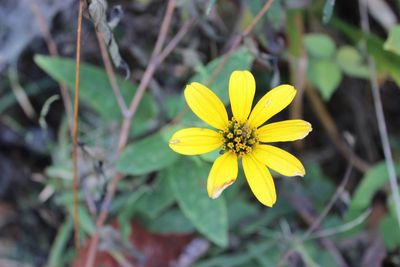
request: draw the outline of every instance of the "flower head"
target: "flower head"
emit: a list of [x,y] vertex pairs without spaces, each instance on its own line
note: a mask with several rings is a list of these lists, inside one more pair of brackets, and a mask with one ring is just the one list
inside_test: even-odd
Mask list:
[[263,204],[271,208],[276,201],[276,192],[274,182],[268,168],[286,176],[304,176],[305,170],[300,161],[293,155],[279,148],[265,144],[272,142],[294,141],[304,138],[312,129],[310,123],[302,120],[289,120],[263,125],[266,121],[289,105],[294,98],[296,93],[295,87],[288,85],[281,85],[273,89],[263,96],[251,111],[256,86],[253,75],[248,71],[235,71],[230,75],[229,86],[229,95],[233,116],[229,119],[224,105],[221,101],[212,91],[202,84],[194,82],[186,86],[184,93],[187,104],[198,117],[217,130],[202,128],[188,128],[177,131],[171,138],[169,145],[175,152],[186,155],[197,155],[210,152],[219,148],[222,155],[215,160],[209,174],[207,184],[208,195],[212,198],[216,198],[229,186],[235,182],[238,172],[238,161],[241,160],[246,178],[251,189],[258,200]]

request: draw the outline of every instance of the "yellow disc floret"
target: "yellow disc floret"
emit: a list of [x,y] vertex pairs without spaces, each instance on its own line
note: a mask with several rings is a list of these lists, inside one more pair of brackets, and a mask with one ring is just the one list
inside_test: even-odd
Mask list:
[[237,156],[240,157],[252,152],[254,146],[259,142],[258,138],[256,134],[256,129],[252,129],[248,127],[246,123],[243,124],[239,122],[233,117],[229,122],[227,127],[222,131],[220,131],[223,139],[223,144],[221,148],[221,154],[227,151],[235,152]]

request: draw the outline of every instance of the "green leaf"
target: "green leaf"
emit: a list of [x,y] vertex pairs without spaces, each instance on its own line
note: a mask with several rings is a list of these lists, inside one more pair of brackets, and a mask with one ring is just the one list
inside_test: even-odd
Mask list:
[[394,215],[387,215],[380,221],[379,226],[379,231],[382,235],[385,246],[388,250],[392,250],[400,246],[400,231],[396,216]]
[[318,267],[316,266],[331,267],[339,267],[332,255],[327,251],[325,250],[321,250],[320,246],[319,245],[316,241],[310,241],[312,242],[302,243],[300,241],[299,245],[295,246],[296,249],[299,253],[304,261],[305,265],[309,267],[313,266]]
[[336,49],[335,43],[334,43],[330,37],[324,34],[314,33],[312,34],[307,34],[304,38],[304,44],[306,49],[310,56],[319,59],[330,59],[334,56]]
[[[350,203],[346,217],[349,219],[353,219],[360,215],[366,209],[369,207],[375,193],[379,190],[389,181],[388,174],[385,162],[381,162],[376,164],[370,169],[368,171],[362,179],[353,195],[352,199]],[[400,173],[400,164],[396,164],[396,172],[398,176]]]
[[84,206],[79,206],[78,209],[79,219],[79,223],[82,229],[89,235],[93,235],[95,231],[95,223],[94,223],[92,218],[87,210]]
[[217,150],[212,151],[208,153],[200,155],[200,157],[204,160],[208,162],[212,162],[211,163],[215,161],[220,155],[221,157],[220,150],[221,149],[217,149]]
[[63,224],[59,227],[57,234],[51,247],[51,248],[47,264],[46,265],[47,267],[58,266],[64,266],[63,259],[63,254],[69,240],[72,232],[73,224],[72,219],[68,218],[67,218]]
[[249,201],[242,198],[239,198],[236,193],[236,199],[233,200],[228,206],[228,215],[230,228],[238,227],[240,222],[247,219],[251,218],[255,218],[256,214],[258,213],[258,209],[256,205],[253,203]]
[[174,117],[178,115],[185,106],[186,105],[185,102],[184,98],[182,94],[178,94],[180,95],[167,95],[164,100],[165,109],[166,111],[166,115],[169,119],[173,119]]
[[155,220],[151,220],[148,225],[147,229],[153,232],[165,234],[170,233],[177,233],[182,234],[187,233],[191,233],[195,231],[195,229],[191,221],[177,208],[173,208],[165,212]]
[[390,29],[389,36],[384,44],[384,49],[387,51],[392,52],[398,55],[400,55],[400,25],[396,25]]
[[384,241],[385,245],[388,250],[393,250],[396,248],[400,247],[400,230],[399,225],[397,219],[397,215],[396,204],[392,194],[391,194],[387,201],[387,205],[389,208],[388,216],[387,214],[381,221],[379,225],[379,231],[380,231]]
[[[257,266],[264,267],[277,266],[277,265],[280,260],[280,253],[278,252],[278,248],[272,246],[277,243],[273,240],[266,239],[268,240],[264,241],[263,241],[259,243],[250,242],[248,246],[248,251],[249,255],[251,255],[258,264]],[[248,266],[254,266],[254,263],[251,262]]]
[[273,209],[269,209],[268,212],[261,213],[258,217],[250,221],[245,225],[239,229],[239,234],[244,236],[253,234],[258,232],[262,229],[266,227],[271,227],[281,218],[285,218],[289,217],[292,212],[293,214],[293,207],[284,201],[278,201],[276,205],[275,205]]
[[378,72],[381,74],[389,74],[399,87],[400,85],[400,56],[394,53],[387,51],[383,49],[384,41],[377,36],[372,34],[366,35],[361,31],[357,28],[350,25],[336,18],[332,19],[333,25],[339,30],[343,32],[347,37],[355,43],[359,43],[361,39],[365,36],[367,44],[367,52],[375,59]]
[[306,193],[309,198],[313,200],[314,206],[317,210],[323,210],[330,199],[335,192],[336,186],[329,177],[325,175],[320,165],[316,163],[310,163],[306,164],[305,168],[307,171],[306,175],[304,179],[303,185],[307,188]]
[[250,245],[246,246],[245,248],[241,249],[235,253],[227,253],[220,255],[216,255],[199,261],[194,264],[193,267],[248,267],[261,266],[255,264],[253,260],[257,258],[257,262],[261,256],[263,258],[263,262],[267,262],[268,265],[260,265],[263,266],[274,266],[278,263],[279,259],[279,252],[277,249],[278,247],[275,240],[269,240],[260,242],[254,241],[250,242]]
[[329,60],[311,60],[308,67],[307,74],[308,78],[312,85],[316,87],[319,91],[324,100],[327,101],[331,98],[332,95],[339,85],[342,79],[342,74],[340,69],[337,64]]
[[335,0],[326,0],[325,3],[323,10],[323,17],[322,19],[324,24],[327,24],[330,20],[332,16],[333,11],[335,3]]
[[167,208],[174,203],[174,196],[169,184],[168,177],[166,176],[170,173],[165,169],[159,172],[154,183],[151,187],[137,202],[138,210],[152,219],[154,219],[163,211]]
[[[106,72],[102,69],[86,63],[81,63],[80,95],[80,99],[98,113],[105,119],[110,120],[118,120],[122,118],[121,112],[112,91]],[[74,91],[75,75],[75,61],[67,58],[61,58],[36,55],[35,60],[36,64],[40,67],[58,82],[65,84],[72,92]],[[139,134],[151,126],[152,122],[151,119],[156,115],[156,104],[149,94],[145,94],[140,104],[137,112],[133,121],[134,131]],[[117,81],[126,102],[130,101],[137,89],[137,86],[117,76]]]
[[[125,180],[120,181],[118,185],[118,189],[122,191],[121,194],[116,195],[113,200],[110,207],[110,213],[114,213],[121,214],[123,211],[125,214],[125,210],[128,209],[126,213],[129,215],[135,214],[137,201],[144,195],[149,191],[149,187],[147,184],[147,175],[142,175],[144,176],[139,176],[135,178],[135,186],[133,191],[126,187],[130,187],[131,181]],[[133,204],[133,207],[129,206]]]
[[210,165],[206,164],[201,161],[195,162],[187,158],[183,158],[168,169],[169,173],[168,178],[176,199],[182,211],[191,221],[198,231],[207,237],[211,241],[220,246],[225,247],[228,242],[228,224],[226,203],[222,197],[215,200],[209,198],[207,194],[206,184]]
[[144,186],[140,186],[138,189],[128,195],[124,196],[123,196],[125,200],[123,207],[118,213],[118,220],[120,227],[121,236],[127,241],[131,233],[131,227],[130,223],[131,219],[135,213],[138,209],[138,201],[147,191],[148,193],[148,188]]
[[[78,208],[79,224],[84,233],[90,235],[94,234],[95,230],[95,224],[92,219],[92,218],[87,210],[83,205],[79,205]],[[73,206],[71,201],[70,203],[67,207],[71,217],[73,216]]]
[[337,54],[337,62],[340,67],[343,71],[345,73],[350,76],[361,78],[368,78],[369,76],[369,71],[367,66],[363,64],[361,55],[360,54],[354,47],[350,46],[344,46],[339,49],[339,50]]
[[167,142],[161,133],[157,133],[138,141],[127,146],[119,159],[118,159],[116,167],[118,171],[133,175],[140,175],[165,168],[173,163],[178,159],[179,155],[170,149]]
[[[132,192],[128,192],[130,193],[122,196],[123,200],[124,201],[122,206],[118,212],[118,216],[129,221],[138,209],[139,205],[139,200],[150,190],[144,185],[142,185]],[[120,201],[120,199],[117,200]]]
[[[305,264],[305,266],[313,267],[317,267],[321,266],[317,264],[314,259],[310,254],[313,243],[303,243],[299,242],[298,244],[294,246],[295,250],[298,252]],[[319,251],[318,258],[322,256],[323,256],[324,253],[321,253],[319,250],[318,253]]]
[[[396,215],[397,217],[397,209],[396,204],[400,204],[400,203],[396,203],[396,202],[393,195],[392,190],[391,193],[387,199],[387,204],[389,211],[389,213],[393,216],[397,218]],[[396,176],[399,176],[397,173]],[[400,170],[399,171],[400,173]]]

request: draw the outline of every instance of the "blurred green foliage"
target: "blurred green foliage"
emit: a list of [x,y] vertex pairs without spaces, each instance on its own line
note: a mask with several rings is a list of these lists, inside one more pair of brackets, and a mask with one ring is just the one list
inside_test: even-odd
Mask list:
[[[120,158],[105,157],[108,164],[103,174],[107,180],[116,170],[128,175],[119,185],[119,192],[115,197],[110,208],[113,218],[117,218],[122,236],[126,239],[132,231],[130,224],[132,220],[139,220],[150,230],[157,233],[196,233],[213,243],[205,258],[193,265],[199,267],[224,266],[274,266],[290,248],[299,254],[306,266],[339,266],[327,250],[321,249],[317,238],[301,239],[306,230],[300,218],[311,209],[313,215],[320,214],[336,190],[336,184],[331,177],[326,176],[319,165],[305,160],[307,175],[303,178],[277,179],[278,203],[272,210],[259,205],[247,191],[241,191],[241,185],[246,182],[243,176],[216,201],[207,197],[206,180],[212,162],[218,155],[218,151],[201,156],[181,157],[168,148],[168,140],[175,130],[190,126],[203,126],[202,122],[189,112],[182,95],[183,88],[172,94],[163,95],[163,101],[167,122],[154,128],[161,113],[154,94],[145,93],[133,122],[130,141]],[[344,77],[367,80],[369,76],[366,55],[375,59],[380,77],[390,77],[400,87],[400,26],[393,27],[386,41],[375,35],[365,35],[360,29],[337,18],[334,13],[334,1],[317,1],[321,8],[306,16],[307,4],[296,6],[291,9],[281,1],[276,0],[273,4],[269,13],[263,18],[254,35],[261,45],[270,46],[272,41],[265,33],[264,25],[272,25],[274,29],[281,29],[291,43],[275,56],[277,60],[290,62],[292,58],[307,57],[305,82],[317,90],[327,104],[343,84]],[[363,176],[351,194],[336,201],[346,206],[345,211],[338,207],[336,213],[328,215],[317,232],[328,229],[337,238],[349,236],[348,230],[340,230],[341,226],[353,223],[369,210],[377,193],[383,191],[388,195],[385,204],[389,209],[379,224],[379,230],[388,251],[398,250],[400,246],[400,233],[390,192],[387,188],[388,178],[385,162],[378,162]],[[72,196],[70,184],[71,164],[69,157],[70,144],[67,137],[67,128],[64,121],[53,148],[52,165],[47,167],[45,174],[49,179],[45,184],[54,190],[56,196],[53,201],[68,214],[59,228],[50,253],[47,266],[61,266],[67,262],[69,236],[72,231]],[[113,144],[113,135],[118,129],[109,130],[110,125],[121,122],[123,118],[111,90],[105,69],[84,62],[81,66],[81,104],[96,119],[94,124],[104,144]],[[235,69],[253,69],[263,59],[247,42],[235,51],[210,83],[209,79],[224,57],[216,57],[203,65],[197,65],[187,83],[196,81],[207,85],[228,105],[228,76]],[[36,55],[35,63],[56,81],[74,89],[75,63],[72,59]],[[299,21],[294,18],[304,19],[301,23],[317,19],[345,36],[340,42],[327,31],[314,31],[303,33],[294,28]],[[95,230],[95,224],[85,202],[86,191],[80,193],[79,218],[85,241]],[[137,89],[136,83],[117,77],[124,99],[129,103]],[[243,1],[247,18],[253,19],[265,1]],[[365,230],[367,226],[364,221],[351,227],[351,235]],[[298,198],[304,205],[304,210],[297,211],[289,197]],[[0,110],[5,109],[13,101],[6,97],[0,98]],[[102,195],[104,188],[100,187],[88,188],[91,195]],[[265,83],[257,88],[257,93],[261,95],[270,89]],[[207,10],[219,5],[221,1],[208,1]],[[82,139],[95,142],[92,133],[87,133]],[[282,83],[289,81],[288,73],[281,76]],[[87,123],[87,117],[82,116],[83,128]],[[29,89],[29,94],[36,94],[38,89]],[[106,154],[113,154],[113,150],[106,147]],[[360,41],[365,37],[366,47]],[[400,165],[397,165],[398,175],[400,174]],[[265,77],[256,77],[269,82]],[[101,197],[94,200],[97,205]],[[46,88],[48,80],[41,88]]]

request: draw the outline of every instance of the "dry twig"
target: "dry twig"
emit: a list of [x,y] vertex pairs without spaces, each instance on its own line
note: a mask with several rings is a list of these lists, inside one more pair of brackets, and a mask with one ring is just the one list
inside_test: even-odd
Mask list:
[[111,63],[107,48],[104,42],[104,40],[101,36],[101,33],[96,31],[96,35],[99,45],[103,62],[105,67],[108,78],[115,97],[120,109],[123,116],[125,116],[125,114],[127,110],[127,106],[123,97],[114,72],[113,67]]
[[79,7],[78,21],[77,30],[76,55],[76,64],[75,85],[74,108],[73,140],[72,154],[73,168],[73,184],[74,206],[73,211],[75,234],[75,245],[78,252],[80,249],[80,235],[79,226],[78,203],[78,185],[77,162],[78,136],[78,124],[79,102],[80,68],[81,38],[82,24],[83,12],[84,0],[80,0]]
[[164,17],[160,31],[152,56],[140,82],[139,86],[131,103],[128,110],[127,114],[124,119],[121,130],[120,135],[118,147],[118,153],[122,152],[127,142],[130,128],[131,128],[131,123],[146,89],[156,69],[160,63],[157,58],[164,44],[167,35],[173,12],[175,8],[176,0],[169,0],[168,3],[166,13]]

